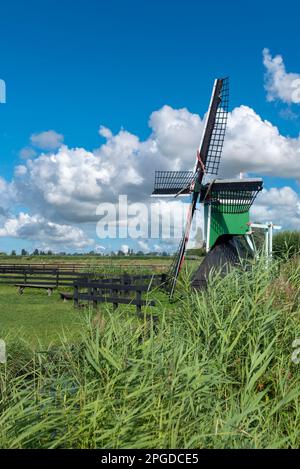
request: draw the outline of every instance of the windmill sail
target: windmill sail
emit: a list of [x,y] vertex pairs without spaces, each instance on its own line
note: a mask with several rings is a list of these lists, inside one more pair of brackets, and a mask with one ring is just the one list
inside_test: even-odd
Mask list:
[[[199,147],[198,153],[205,168],[205,172],[211,174],[217,175],[226,131],[229,102],[229,78],[215,80],[214,86],[212,94],[204,131],[202,137]],[[196,169],[199,168],[199,158],[196,162]]]
[[205,126],[197,154],[194,174],[195,174],[194,180],[195,184],[193,191],[192,199],[188,213],[185,231],[177,252],[171,265],[168,274],[171,279],[170,296],[172,297],[183,261],[186,248],[188,242],[193,218],[200,192],[203,178],[206,173],[216,174],[218,171],[226,130],[229,96],[229,78],[215,80]]
[[226,130],[229,99],[229,78],[215,80],[209,107],[202,137],[199,147],[194,171],[155,171],[155,177],[154,188],[151,197],[166,197],[190,194],[193,190],[193,184],[197,176],[200,184],[205,173],[217,174],[219,166]]
[[218,175],[219,166],[222,153],[223,147],[226,131],[228,115],[229,101],[229,79],[227,78],[222,80],[222,85],[219,96],[220,102],[216,112],[215,122],[211,136],[210,143],[208,148],[205,166],[206,168],[206,172],[214,175]]
[[186,195],[190,193],[190,189],[194,176],[193,171],[155,171],[155,176],[154,189],[152,195],[154,197],[175,196],[179,194]]

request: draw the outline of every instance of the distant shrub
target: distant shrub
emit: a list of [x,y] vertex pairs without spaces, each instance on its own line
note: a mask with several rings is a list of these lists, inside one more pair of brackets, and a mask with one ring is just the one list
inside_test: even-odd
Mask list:
[[193,249],[187,249],[186,254],[188,256],[197,256],[201,257],[205,256],[206,252],[205,248],[195,248]]
[[274,257],[281,259],[288,259],[300,254],[300,231],[285,231],[278,233],[274,236],[273,241],[273,249]]

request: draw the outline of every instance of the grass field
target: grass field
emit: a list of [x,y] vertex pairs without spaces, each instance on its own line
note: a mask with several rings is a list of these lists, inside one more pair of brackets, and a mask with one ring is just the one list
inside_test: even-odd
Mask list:
[[[82,311],[74,310],[72,302],[63,302],[57,290],[49,298],[45,290],[25,289],[24,295],[19,295],[15,286],[0,285],[0,316],[2,336],[7,333],[18,333],[33,346],[46,346],[59,340],[59,336],[63,332],[69,337],[76,336],[82,327]],[[171,259],[144,259],[140,260],[127,258],[123,263],[117,259],[89,258],[89,262],[80,261],[86,268],[82,270],[103,271],[113,274],[127,271],[133,273],[150,273],[157,271],[151,267],[157,264],[162,266],[161,270],[166,270]],[[158,299],[158,307],[150,309],[155,314],[159,314],[161,300],[168,309],[168,297],[156,291],[152,296]],[[47,262],[54,265],[64,263],[64,257],[45,256]],[[8,264],[17,259],[20,264],[21,256],[9,256]],[[40,256],[30,258],[32,265],[40,261]],[[189,269],[193,268],[195,261],[189,261]],[[132,306],[127,309],[134,314],[135,308]],[[62,287],[59,291],[69,290]],[[23,263],[27,262],[27,258],[23,258]]]
[[[18,298],[13,290],[7,289],[6,293],[11,300],[9,313],[21,319],[22,303],[26,304],[28,315],[35,310],[36,325],[26,323],[23,330],[27,337],[25,342],[5,312],[8,334],[2,336],[7,339],[8,363],[0,366],[0,447],[5,448],[270,448],[298,448],[300,443],[300,366],[292,362],[293,341],[300,336],[300,265],[297,260],[267,269],[255,264],[250,272],[234,271],[224,279],[217,279],[205,293],[194,293],[189,290],[187,278],[183,277],[178,293],[177,301],[170,305],[162,295],[156,311],[159,316],[158,323],[136,318],[131,308],[121,308],[114,312],[104,306],[96,314],[88,310],[74,313],[72,307],[42,293],[26,293]],[[73,333],[64,334],[52,341],[57,331],[52,326],[53,322],[63,328],[72,324]],[[38,334],[45,341],[42,350],[35,340],[27,340],[39,326]],[[50,302],[53,309],[61,308],[60,323],[57,312],[49,313]],[[7,303],[1,297],[1,317]],[[44,315],[40,313],[39,302],[46,305]],[[46,315],[49,319],[47,335],[43,326],[47,321]]]
[[74,310],[72,302],[63,302],[60,298],[58,293],[54,292],[49,298],[45,290],[26,289],[23,295],[18,295],[16,287],[12,286],[0,286],[0,307],[1,337],[5,334],[19,334],[32,345],[47,345],[58,340],[59,335],[64,331],[69,336],[75,335],[80,329],[80,323],[79,312]]
[[[85,315],[85,311],[74,309],[72,301],[63,302],[57,290],[49,297],[45,290],[25,289],[23,295],[19,295],[15,286],[0,285],[0,308],[1,336],[8,334],[19,335],[33,347],[41,346],[42,347],[57,343],[62,332],[71,339],[75,339],[82,328],[82,319]],[[162,303],[166,309],[170,308],[167,296],[159,291],[155,291],[148,295],[149,299],[155,298],[158,306],[154,307],[143,308],[148,313],[159,315]],[[98,311],[104,310],[112,310],[112,305],[100,306],[99,304]],[[135,311],[135,306],[127,306],[128,313],[134,315]],[[120,309],[124,310],[125,306],[120,306],[116,314]],[[67,290],[65,287],[59,290]]]
[[46,255],[44,256],[10,256],[6,255],[4,256],[0,256],[0,264],[59,264],[63,265],[72,264],[82,264],[82,266],[100,264],[112,266],[115,265],[135,265],[139,266],[160,264],[166,266],[172,261],[170,257],[158,257],[128,256],[117,256],[113,257],[105,256],[98,256],[96,257],[91,255],[73,256]]

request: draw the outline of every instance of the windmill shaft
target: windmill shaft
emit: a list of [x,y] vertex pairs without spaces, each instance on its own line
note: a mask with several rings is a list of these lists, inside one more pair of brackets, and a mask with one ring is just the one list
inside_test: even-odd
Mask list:
[[198,192],[194,192],[192,201],[189,207],[184,235],[182,239],[174,268],[172,285],[170,295],[172,297],[176,284],[178,276],[180,272],[184,259],[187,244],[189,239],[191,226],[196,206],[197,201],[199,194]]

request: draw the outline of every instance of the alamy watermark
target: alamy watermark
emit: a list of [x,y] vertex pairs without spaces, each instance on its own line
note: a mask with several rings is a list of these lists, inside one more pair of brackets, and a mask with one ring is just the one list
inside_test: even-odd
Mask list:
[[6,345],[4,340],[0,339],[0,365],[2,362],[2,364],[6,363]]
[[295,339],[292,344],[292,348],[295,349],[292,354],[291,360],[293,363],[298,364],[300,363],[300,339]]
[[0,79],[0,102],[1,104],[5,104],[6,102],[6,84],[4,80]]
[[[114,239],[136,239],[140,238],[157,239],[177,239],[182,237],[190,204],[178,202],[163,202],[147,204],[145,203],[128,203],[127,195],[119,195],[117,204],[107,202],[99,204],[95,213],[100,217],[96,227],[96,231],[98,238],[103,239],[107,238]],[[192,223],[190,237],[193,237],[196,233],[199,234],[199,219],[196,212]]]

